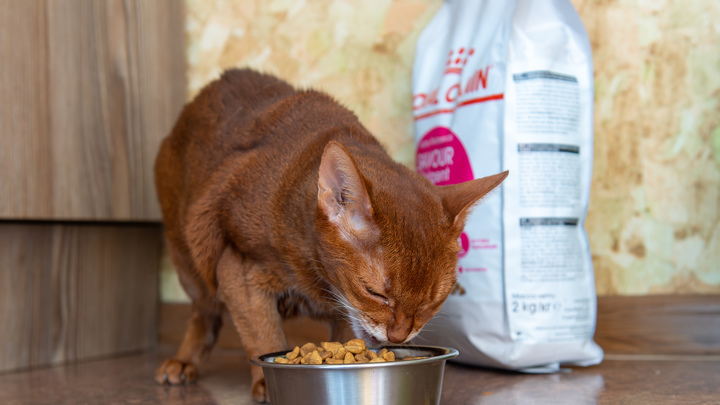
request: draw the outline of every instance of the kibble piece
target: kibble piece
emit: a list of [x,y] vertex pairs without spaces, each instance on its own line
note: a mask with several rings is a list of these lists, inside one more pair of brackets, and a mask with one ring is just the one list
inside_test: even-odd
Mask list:
[[324,360],[325,360],[332,357],[333,355],[333,353],[332,352],[323,350],[321,353],[319,350],[320,357]]
[[391,351],[386,351],[388,352],[383,355],[383,359],[384,359],[387,361],[395,361],[395,353]]
[[343,347],[342,343],[336,342],[322,342],[321,345],[322,346],[324,350],[331,352],[334,356],[337,352],[337,351]]
[[300,356],[300,349],[297,345],[293,350],[292,352],[288,352],[286,356],[287,359],[289,360],[293,360],[299,356]]
[[365,349],[364,347],[357,345],[347,345],[345,346],[344,346],[347,351],[351,353],[356,354],[363,352]]
[[366,357],[370,360],[372,360],[378,358],[377,354],[373,351],[369,349],[366,349],[365,354],[364,352],[365,356]]
[[290,364],[295,364],[293,365],[301,364],[302,358],[298,356],[293,360],[290,361]]
[[344,360],[332,358],[329,358],[325,360],[326,365],[327,364],[343,364],[344,362]]
[[387,361],[382,358],[379,357],[372,359],[368,362],[371,363],[378,363],[385,362]]
[[360,353],[355,355],[355,359],[357,363],[368,363],[369,361],[369,359],[363,354],[365,353]]
[[322,359],[317,350],[314,350],[310,355],[308,361],[307,359],[307,364],[315,365],[320,364],[322,364]]
[[347,352],[343,360],[344,364],[349,364],[356,363],[356,361],[352,353],[351,352]]
[[288,359],[287,359],[283,357],[275,357],[274,362],[277,363],[285,364],[289,363]]
[[303,357],[309,353],[310,353],[318,348],[317,347],[314,343],[307,343],[300,348],[300,353]]
[[363,348],[363,351],[366,347],[366,344],[364,340],[360,339],[352,339],[347,342],[346,342],[344,346],[359,346]]
[[345,353],[346,355],[347,351],[344,347],[340,347],[337,352],[337,353],[332,357],[336,359],[343,360],[345,357]]

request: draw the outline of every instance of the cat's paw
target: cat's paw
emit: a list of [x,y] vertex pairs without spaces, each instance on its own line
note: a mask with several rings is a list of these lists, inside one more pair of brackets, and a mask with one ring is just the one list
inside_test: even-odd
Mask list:
[[196,367],[191,363],[184,363],[180,361],[172,359],[168,359],[156,370],[155,380],[160,384],[166,384],[175,385],[188,384],[196,381],[198,376]]
[[253,397],[256,402],[263,403],[269,403],[270,401],[269,394],[266,385],[265,379],[264,378],[253,382],[251,390]]

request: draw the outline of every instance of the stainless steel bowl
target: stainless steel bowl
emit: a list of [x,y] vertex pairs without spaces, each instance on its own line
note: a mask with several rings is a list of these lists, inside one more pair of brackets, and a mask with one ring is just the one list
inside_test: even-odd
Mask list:
[[330,365],[294,365],[273,363],[275,357],[285,355],[286,351],[257,356],[250,360],[254,365],[262,366],[272,405],[290,404],[295,405],[345,405],[369,404],[376,405],[430,405],[439,404],[445,363],[449,359],[456,357],[459,351],[450,348],[431,346],[386,346],[387,350],[395,351],[397,358],[431,356],[425,359],[378,363]]

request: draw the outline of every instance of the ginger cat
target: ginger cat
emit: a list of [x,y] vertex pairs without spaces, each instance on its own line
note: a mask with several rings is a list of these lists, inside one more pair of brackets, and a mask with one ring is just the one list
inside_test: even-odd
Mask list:
[[[160,383],[181,384],[197,379],[197,367],[212,348],[220,327],[222,311],[229,310],[248,357],[288,349],[281,328],[282,317],[304,314],[331,322],[333,340],[344,341],[352,337],[364,338],[369,344],[402,343],[412,339],[441,306],[455,284],[458,240],[470,208],[507,176],[507,172],[452,186],[436,187],[420,175],[393,161],[374,137],[361,125],[356,116],[325,94],[311,90],[297,90],[277,78],[246,69],[228,71],[209,85],[183,110],[171,134],[163,141],[155,166],[157,190],[163,214],[167,244],[182,284],[192,300],[192,316],[178,353],[157,370],[156,378]],[[252,394],[259,403],[269,400],[261,368],[252,365]]]

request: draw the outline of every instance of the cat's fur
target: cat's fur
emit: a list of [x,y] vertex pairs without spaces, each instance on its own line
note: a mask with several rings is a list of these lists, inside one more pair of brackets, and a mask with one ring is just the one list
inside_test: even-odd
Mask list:
[[[213,346],[225,307],[229,310],[248,356],[287,349],[280,318],[302,313],[331,322],[334,341],[355,336],[377,343],[409,341],[437,311],[455,284],[458,240],[470,207],[504,179],[507,172],[454,186],[437,187],[418,174],[393,161],[357,119],[355,115],[321,92],[295,89],[280,79],[245,69],[226,71],[220,79],[209,84],[183,111],[169,137],[164,140],[156,164],[156,183],[164,219],[167,244],[181,281],[192,300],[192,316],[178,354],[158,368],[157,381],[177,384],[196,379],[196,367]],[[252,394],[258,402],[268,400],[261,369],[252,366]]]

